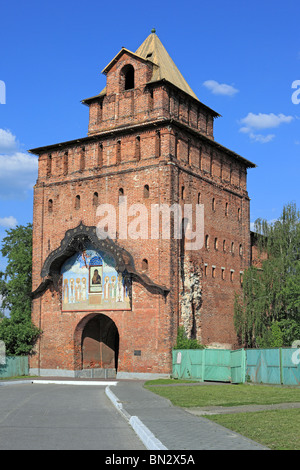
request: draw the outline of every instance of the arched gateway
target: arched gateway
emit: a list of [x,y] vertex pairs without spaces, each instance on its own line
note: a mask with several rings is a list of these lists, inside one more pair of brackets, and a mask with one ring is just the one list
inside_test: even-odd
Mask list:
[[100,377],[114,377],[118,368],[119,344],[119,333],[116,325],[110,317],[101,313],[93,313],[85,316],[78,324],[75,333],[75,337],[77,362],[77,376]]

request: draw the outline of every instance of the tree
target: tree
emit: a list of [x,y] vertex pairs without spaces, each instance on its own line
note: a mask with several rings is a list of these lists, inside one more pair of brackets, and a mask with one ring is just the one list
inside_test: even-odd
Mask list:
[[255,225],[260,253],[265,253],[266,259],[261,258],[261,268],[252,266],[244,272],[243,295],[235,298],[235,307],[234,320],[236,331],[243,345],[250,347],[267,347],[290,346],[292,341],[300,338],[300,214],[293,202],[284,207],[280,218],[272,224],[260,219],[256,221]]
[[10,311],[10,317],[0,321],[0,340],[4,341],[6,345],[6,353],[9,355],[26,355],[30,353],[35,342],[40,332],[31,322],[31,302],[32,280],[32,224],[27,224],[27,226],[20,226],[6,231],[7,235],[3,240],[2,245],[1,252],[4,257],[7,257],[8,261],[5,272],[0,272],[0,295],[2,299],[2,308]]

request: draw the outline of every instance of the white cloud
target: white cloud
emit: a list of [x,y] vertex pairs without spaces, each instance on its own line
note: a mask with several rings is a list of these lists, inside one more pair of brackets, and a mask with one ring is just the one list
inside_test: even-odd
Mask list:
[[266,134],[268,135],[257,134],[253,131],[259,130],[263,130],[272,128],[276,128],[283,123],[289,123],[295,118],[292,116],[287,116],[283,114],[279,114],[277,115],[273,113],[266,114],[262,113],[256,114],[252,113],[248,113],[246,117],[240,120],[241,127],[240,132],[249,134],[251,140],[256,142],[265,143],[269,142],[275,138],[275,134]]
[[274,113],[266,114],[261,113],[257,114],[252,113],[248,113],[248,115],[239,122],[245,125],[242,129],[244,133],[253,129],[261,129],[274,128],[278,127],[281,123],[290,123],[294,119],[293,116],[286,116],[282,114],[275,115]]
[[8,130],[0,129],[0,199],[22,199],[27,196],[28,190],[32,189],[37,179],[38,161],[37,157],[30,155],[19,150],[19,145],[14,135]]
[[238,92],[239,90],[230,85],[226,84],[221,84],[214,80],[208,80],[203,83],[203,84],[206,88],[210,90],[213,94],[219,95],[223,95],[232,96]]
[[9,228],[13,228],[17,225],[17,221],[15,217],[11,216],[6,217],[0,218],[0,226],[3,227]]
[[0,129],[0,153],[11,153],[17,150],[18,146],[18,144],[16,140],[16,137],[8,130]]
[[252,140],[258,142],[263,143],[267,143],[274,139],[275,135],[276,134],[269,134],[265,136],[261,134],[255,134],[251,132],[249,135]]

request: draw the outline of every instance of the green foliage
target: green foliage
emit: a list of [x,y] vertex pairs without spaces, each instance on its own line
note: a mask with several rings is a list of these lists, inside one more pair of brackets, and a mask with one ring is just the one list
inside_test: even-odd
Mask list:
[[296,208],[295,204],[288,204],[283,210],[281,217],[271,225],[262,220],[256,220],[256,227],[258,247],[261,255],[261,269],[252,266],[244,272],[243,295],[235,298],[235,309],[234,320],[235,328],[242,344],[247,347],[273,347],[290,346],[293,340],[299,339],[300,325],[300,213]]
[[26,321],[17,323],[10,318],[4,318],[0,323],[0,339],[5,342],[6,352],[7,356],[11,355],[18,356],[29,355],[35,342],[39,335],[39,331],[30,321]]
[[183,326],[180,326],[178,329],[177,340],[176,344],[173,349],[204,349],[204,346],[199,343],[196,339],[191,339],[187,338],[187,336],[185,330]]
[[10,318],[4,318],[0,323],[0,340],[4,341],[6,345],[6,353],[9,355],[25,355],[31,352],[34,343],[39,334],[39,330],[31,323],[31,301],[32,279],[32,225],[27,223],[27,226],[20,226],[6,231],[7,235],[2,242],[1,254],[8,260],[5,272],[0,272],[0,294],[2,298],[2,308],[10,311]]

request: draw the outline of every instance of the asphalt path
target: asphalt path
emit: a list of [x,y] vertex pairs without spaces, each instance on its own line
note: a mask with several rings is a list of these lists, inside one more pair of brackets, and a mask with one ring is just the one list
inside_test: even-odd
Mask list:
[[139,450],[145,450],[144,445],[129,425],[111,403],[105,393],[105,386],[92,386],[45,384],[14,384],[0,387],[0,450]]

